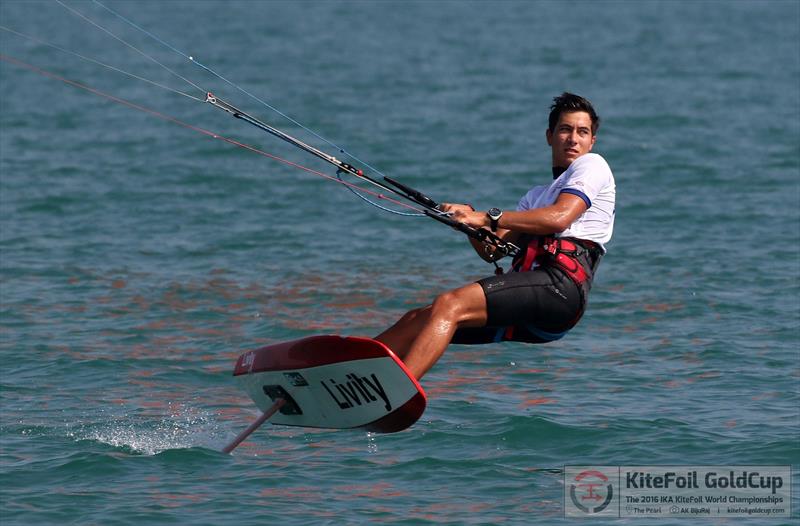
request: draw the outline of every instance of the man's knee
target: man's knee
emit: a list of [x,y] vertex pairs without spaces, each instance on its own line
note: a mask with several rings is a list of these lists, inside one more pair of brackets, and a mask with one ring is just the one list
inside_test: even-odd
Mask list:
[[452,290],[443,293],[436,297],[432,305],[432,309],[437,315],[444,316],[450,319],[456,319],[463,313],[465,308],[463,295],[457,290]]
[[432,305],[433,315],[461,324],[471,325],[477,321],[485,323],[486,319],[486,302],[484,293],[480,285],[474,284],[474,285],[448,291],[437,296]]

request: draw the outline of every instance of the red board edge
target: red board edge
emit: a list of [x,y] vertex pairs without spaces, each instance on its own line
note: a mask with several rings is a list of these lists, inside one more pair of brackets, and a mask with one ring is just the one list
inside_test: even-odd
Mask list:
[[423,414],[426,407],[427,399],[425,394],[421,387],[418,387],[418,392],[407,402],[402,406],[391,413],[366,425],[359,427],[369,431],[379,433],[392,433],[401,431],[413,425]]
[[[380,342],[368,338],[352,337],[345,337],[334,335],[320,335],[278,343],[243,353],[238,359],[234,371],[234,376],[251,373],[270,371],[290,370],[314,367],[347,361],[384,357],[386,351],[398,361],[393,352]],[[319,352],[319,348],[324,348],[326,352]]]

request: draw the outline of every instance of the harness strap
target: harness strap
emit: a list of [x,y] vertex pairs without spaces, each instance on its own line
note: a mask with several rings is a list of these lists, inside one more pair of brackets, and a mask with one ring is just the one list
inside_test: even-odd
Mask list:
[[[513,265],[514,270],[521,272],[532,270],[534,263],[542,266],[553,265],[561,270],[581,288],[588,285],[592,278],[599,259],[599,247],[585,248],[582,244],[588,244],[592,242],[574,240],[570,238],[557,238],[553,236],[533,236],[528,243],[523,257],[516,260]],[[589,268],[585,267],[580,260],[584,255],[588,256]]]
[[531,270],[535,261],[540,255],[541,250],[539,244],[539,237],[534,237],[527,245],[523,262],[521,267],[518,271],[527,271]]

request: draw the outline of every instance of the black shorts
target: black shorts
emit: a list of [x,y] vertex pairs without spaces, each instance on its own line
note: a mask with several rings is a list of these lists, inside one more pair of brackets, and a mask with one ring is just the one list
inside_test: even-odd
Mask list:
[[539,267],[528,272],[514,272],[482,279],[477,282],[483,289],[487,303],[487,326],[479,328],[464,328],[457,330],[451,343],[464,344],[479,344],[503,341],[520,341],[530,343],[543,343],[558,339],[576,324],[585,307],[586,295],[577,284],[559,269],[550,267]]

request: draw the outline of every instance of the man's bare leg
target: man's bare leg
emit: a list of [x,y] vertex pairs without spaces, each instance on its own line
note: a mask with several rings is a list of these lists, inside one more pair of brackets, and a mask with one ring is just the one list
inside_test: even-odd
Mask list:
[[420,378],[436,363],[448,346],[456,330],[460,327],[480,327],[485,325],[487,319],[485,295],[481,286],[475,283],[439,295],[430,306],[410,311],[393,326],[379,335],[375,339],[384,343],[396,353],[416,378]]
[[374,338],[383,343],[388,347],[403,361],[408,353],[416,337],[420,332],[430,316],[431,305],[409,311],[392,326]]

